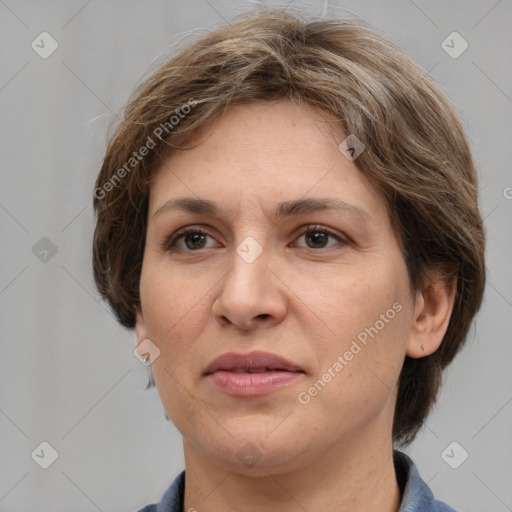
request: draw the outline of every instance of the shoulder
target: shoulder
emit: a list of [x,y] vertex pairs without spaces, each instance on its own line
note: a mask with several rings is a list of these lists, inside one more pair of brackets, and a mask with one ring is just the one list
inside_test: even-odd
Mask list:
[[175,479],[166,491],[158,504],[148,504],[137,512],[182,512],[183,508],[184,489],[185,477],[185,471],[182,471]]
[[399,451],[394,451],[394,460],[397,476],[402,475],[404,487],[402,501],[398,512],[457,512],[445,503],[435,499],[431,490],[427,484],[421,478],[417,468],[411,458]]

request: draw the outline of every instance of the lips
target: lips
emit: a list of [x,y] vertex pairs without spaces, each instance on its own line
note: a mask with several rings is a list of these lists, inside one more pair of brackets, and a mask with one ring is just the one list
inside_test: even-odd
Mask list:
[[213,360],[205,370],[204,375],[220,390],[231,395],[242,396],[255,396],[269,393],[279,388],[287,385],[305,373],[299,366],[286,359],[274,354],[263,352],[252,352],[247,354],[237,353],[226,353]]
[[247,354],[233,353],[227,353],[218,357],[211,362],[205,371],[205,376],[220,371],[228,371],[238,373],[261,373],[267,371],[276,371],[299,372],[303,373],[303,370],[297,365],[281,357],[274,354],[263,352],[252,352]]

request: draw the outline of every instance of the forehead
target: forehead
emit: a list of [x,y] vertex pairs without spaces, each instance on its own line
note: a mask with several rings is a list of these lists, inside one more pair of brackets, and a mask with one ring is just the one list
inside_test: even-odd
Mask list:
[[329,113],[304,105],[296,105],[287,99],[276,102],[229,106],[223,114],[205,126],[195,135],[194,142],[198,144],[191,150],[177,151],[168,156],[155,173],[150,192],[150,216],[170,199],[180,197],[210,198],[225,206],[227,213],[234,214],[242,205],[246,212],[256,208],[271,214],[277,203],[317,197],[333,197],[362,209],[370,209],[378,217],[387,214],[386,206],[382,195],[358,167],[341,152],[338,146],[346,137],[340,123]]

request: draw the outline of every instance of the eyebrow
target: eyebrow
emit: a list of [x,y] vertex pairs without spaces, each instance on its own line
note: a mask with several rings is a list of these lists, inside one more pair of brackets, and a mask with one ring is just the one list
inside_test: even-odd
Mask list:
[[[277,219],[325,210],[335,210],[358,218],[364,221],[368,220],[369,216],[366,211],[356,206],[337,198],[308,198],[278,203],[275,214]],[[221,210],[215,202],[209,200],[187,197],[182,197],[169,200],[156,210],[153,217],[155,217],[171,210],[178,210],[197,214],[218,215]]]

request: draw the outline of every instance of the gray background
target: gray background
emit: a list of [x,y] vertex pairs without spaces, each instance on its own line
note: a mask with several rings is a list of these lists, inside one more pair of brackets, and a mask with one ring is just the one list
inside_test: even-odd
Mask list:
[[[146,391],[147,371],[133,356],[134,334],[118,326],[96,293],[91,280],[90,247],[93,227],[92,192],[108,135],[132,89],[163,54],[171,51],[181,39],[190,40],[246,11],[256,8],[258,2],[200,0],[186,1],[30,1],[0,0],[0,102],[2,115],[0,205],[2,263],[0,269],[1,352],[0,357],[0,511],[132,511],[157,500],[184,465],[180,435],[165,418],[156,390]],[[510,64],[512,5],[511,0],[453,1],[342,1],[294,3],[319,16],[362,17],[415,58],[443,87],[461,115],[473,146],[481,180],[481,205],[488,236],[487,264],[489,276],[484,303],[466,347],[449,371],[437,406],[410,452],[437,497],[466,512],[511,510],[512,423],[511,320],[512,316],[511,239],[512,188],[510,124],[512,116],[512,76]],[[43,60],[30,46],[43,30],[50,33],[60,46],[51,56]],[[58,452],[58,459],[47,469],[42,469],[30,455],[45,440]],[[451,32],[458,31],[470,47],[455,60],[440,45]],[[470,455],[457,469],[449,467],[463,460],[464,450]],[[58,250],[53,256],[49,245],[48,238]]]

